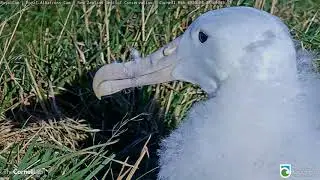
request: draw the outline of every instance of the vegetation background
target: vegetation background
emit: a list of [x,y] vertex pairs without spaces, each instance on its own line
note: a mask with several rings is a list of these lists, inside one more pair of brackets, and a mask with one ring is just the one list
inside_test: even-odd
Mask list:
[[137,49],[145,56],[180,35],[196,17],[209,10],[230,6],[250,6],[265,10],[280,17],[290,28],[295,39],[300,40],[300,46],[310,51],[320,52],[320,0],[256,0],[202,1],[208,3],[191,4],[191,1],[158,1],[123,1],[102,1],[41,1],[45,4],[26,3],[21,1],[1,1],[0,8],[0,179],[155,179],[158,170],[157,161],[157,150],[159,141],[169,133],[179,123],[194,102],[207,97],[198,87],[182,82],[174,82],[134,89],[115,94],[100,101],[94,96],[91,86],[95,71],[103,64],[130,60],[129,50],[132,46]]

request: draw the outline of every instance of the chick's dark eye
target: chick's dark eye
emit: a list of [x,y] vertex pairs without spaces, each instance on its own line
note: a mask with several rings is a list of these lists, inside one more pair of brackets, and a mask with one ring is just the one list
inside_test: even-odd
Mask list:
[[208,37],[206,34],[201,31],[199,33],[199,41],[202,43],[207,42],[205,41],[209,38]]

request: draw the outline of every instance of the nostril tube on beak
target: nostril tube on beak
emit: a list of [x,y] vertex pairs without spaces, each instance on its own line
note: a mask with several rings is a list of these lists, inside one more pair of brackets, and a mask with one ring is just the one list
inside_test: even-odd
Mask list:
[[134,48],[131,48],[130,51],[130,55],[132,60],[133,60],[137,63],[139,63],[140,59],[141,61],[141,56],[139,51]]
[[174,44],[170,44],[169,46],[164,48],[163,53],[164,56],[167,56],[173,53],[176,49],[176,45]]

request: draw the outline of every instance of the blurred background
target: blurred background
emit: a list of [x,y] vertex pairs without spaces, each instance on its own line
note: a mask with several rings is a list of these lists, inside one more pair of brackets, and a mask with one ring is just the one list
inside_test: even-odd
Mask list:
[[130,89],[99,100],[95,96],[92,90],[92,80],[97,69],[107,63],[130,61],[130,48],[134,47],[144,56],[154,51],[181,34],[195,18],[207,11],[230,6],[249,6],[264,10],[280,17],[289,27],[300,48],[315,52],[320,52],[320,0],[227,0],[195,1],[102,1],[0,1],[0,178],[7,179],[155,179],[158,171],[157,152],[159,141],[178,125],[194,102],[207,98],[205,93],[196,86],[181,81]]

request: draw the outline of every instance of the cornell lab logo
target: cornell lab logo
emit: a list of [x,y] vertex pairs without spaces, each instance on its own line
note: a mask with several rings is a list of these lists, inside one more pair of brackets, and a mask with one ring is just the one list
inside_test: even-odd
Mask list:
[[283,178],[289,178],[291,174],[292,169],[291,164],[280,164],[280,176]]

